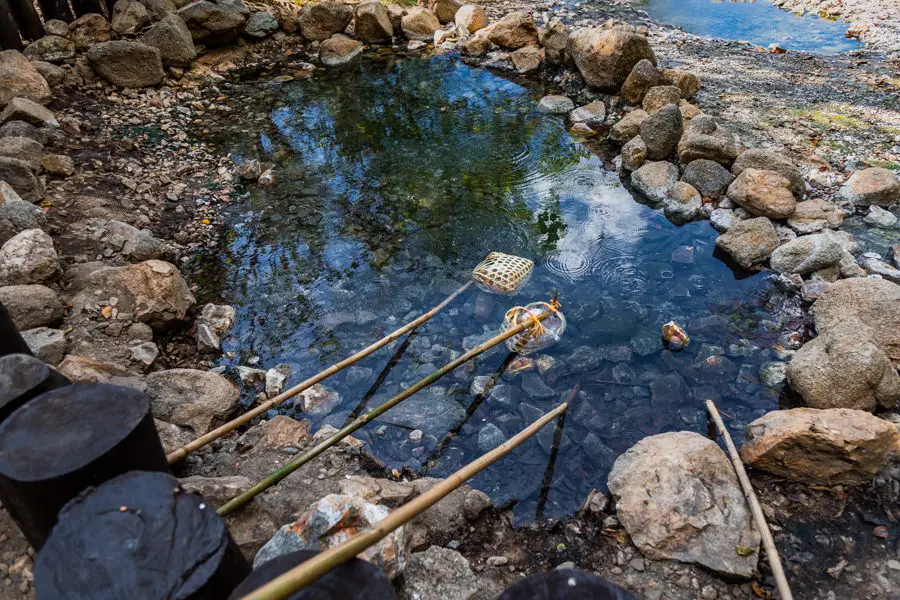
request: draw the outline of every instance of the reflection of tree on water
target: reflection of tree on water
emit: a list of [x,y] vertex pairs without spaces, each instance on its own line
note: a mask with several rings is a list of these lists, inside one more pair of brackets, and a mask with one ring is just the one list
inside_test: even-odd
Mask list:
[[[536,257],[553,249],[565,233],[559,194],[539,183],[585,158],[587,151],[571,141],[559,121],[537,114],[531,94],[521,87],[445,59],[428,61],[405,61],[387,67],[367,63],[357,72],[331,74],[278,88],[266,130],[268,158],[276,163],[277,185],[253,189],[250,205],[256,212],[238,225],[226,251],[238,292],[246,298],[257,292],[284,302],[265,328],[250,325],[262,335],[296,335],[298,324],[320,319],[323,311],[354,310],[349,295],[359,292],[390,265],[384,276],[397,280],[396,269],[431,278],[441,263],[449,275],[472,266],[494,248]],[[315,343],[334,343],[331,327],[315,332]]]

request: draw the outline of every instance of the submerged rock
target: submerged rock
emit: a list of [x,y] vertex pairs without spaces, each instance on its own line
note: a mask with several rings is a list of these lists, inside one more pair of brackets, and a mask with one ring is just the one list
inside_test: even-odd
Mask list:
[[716,443],[694,432],[677,432],[655,435],[643,439],[616,460],[608,479],[609,490],[615,499],[618,518],[638,548],[650,559],[671,559],[699,564],[718,572],[739,577],[750,577],[755,573],[760,539],[751,521],[751,516],[731,463]]
[[578,28],[569,35],[566,51],[573,59],[578,70],[588,85],[605,92],[615,92],[619,90],[637,63],[644,58],[655,66],[656,58],[646,37],[629,27],[613,27],[608,29],[590,28]]
[[546,112],[552,114],[567,114],[574,110],[574,104],[572,100],[566,96],[556,95],[543,96],[539,102],[539,108],[542,112]]
[[866,484],[882,469],[900,456],[900,433],[894,424],[859,410],[837,409],[824,410],[797,408],[798,409],[773,411],[754,421],[747,427],[744,442],[740,451],[742,460],[750,466],[794,481],[825,486]]

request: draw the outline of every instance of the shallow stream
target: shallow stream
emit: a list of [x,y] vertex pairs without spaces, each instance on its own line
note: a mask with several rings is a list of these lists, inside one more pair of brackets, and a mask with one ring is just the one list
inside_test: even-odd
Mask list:
[[[780,329],[791,327],[778,312],[784,300],[765,274],[736,273],[713,253],[716,233],[706,220],[676,227],[660,211],[637,202],[600,158],[569,136],[564,121],[536,110],[540,93],[444,56],[427,60],[369,60],[355,70],[284,83],[250,82],[227,91],[238,104],[248,107],[242,115],[218,124],[206,137],[239,159],[257,157],[274,164],[278,182],[270,187],[251,185],[251,197],[228,213],[228,241],[219,253],[201,258],[213,298],[238,307],[238,324],[222,345],[234,355],[220,364],[234,366],[260,356],[259,367],[290,364],[292,385],[369,344],[430,308],[467,279],[472,268],[493,249],[528,257],[538,264],[530,281],[514,298],[491,295],[472,288],[403,345],[400,341],[325,382],[341,396],[309,414],[287,407],[282,411],[340,427],[354,411],[374,407],[497,331],[507,308],[559,295],[569,325],[562,342],[533,357],[536,364],[511,363],[502,345],[416,395],[356,434],[387,466],[435,476],[446,475],[530,423],[579,384],[580,388],[563,426],[558,452],[552,462],[554,427],[548,428],[474,481],[498,502],[517,497],[516,515],[521,520],[572,513],[592,488],[605,488],[606,475],[617,455],[648,434],[685,429],[706,433],[703,400],[712,397],[724,411],[739,442],[744,424],[777,406],[779,394],[759,382],[760,365],[773,359]],[[673,319],[685,327],[693,341],[681,354],[664,350],[660,338],[661,325]],[[491,392],[482,392],[485,376],[497,377]],[[396,363],[385,371],[393,350]]]

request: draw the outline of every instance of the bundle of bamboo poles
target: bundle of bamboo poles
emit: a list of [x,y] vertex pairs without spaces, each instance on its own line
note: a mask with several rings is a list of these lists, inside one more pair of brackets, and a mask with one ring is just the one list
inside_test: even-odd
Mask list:
[[[427,322],[465,291],[476,281],[484,289],[507,295],[514,292],[527,281],[534,264],[531,260],[492,251],[488,257],[473,270],[473,277],[430,310],[367,347],[298,384],[223,425],[205,434],[178,448],[167,455],[167,461],[171,464],[183,459],[189,454],[205,446],[272,409],[329,377],[352,365]],[[504,275],[503,271],[505,263],[512,270]]]
[[296,457],[279,469],[271,473],[255,485],[219,507],[218,511],[219,515],[226,515],[245,505],[256,496],[274,485],[342,440],[414,394],[423,389],[466,362],[510,338],[532,330],[536,324],[555,313],[558,303],[554,297],[549,309],[532,316],[532,320],[512,327],[477,346],[423,378],[402,392],[396,395],[378,407],[362,415],[308,451]]

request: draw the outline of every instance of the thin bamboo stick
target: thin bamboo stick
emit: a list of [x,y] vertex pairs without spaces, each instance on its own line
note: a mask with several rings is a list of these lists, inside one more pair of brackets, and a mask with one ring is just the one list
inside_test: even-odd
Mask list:
[[499,446],[449,476],[443,481],[391,513],[376,525],[344,543],[329,549],[304,562],[249,594],[241,600],[281,600],[318,579],[330,570],[356,556],[385,537],[399,527],[416,517],[462,485],[469,479],[510,452],[533,435],[549,422],[566,411],[569,404],[563,403]]
[[469,280],[432,309],[369,346],[285,391],[264,403],[221,426],[199,437],[168,454],[167,459],[170,465],[237,428],[327,378],[350,366],[412,330],[425,323],[467,289],[474,281]]
[[[247,503],[260,493],[279,482],[300,467],[307,463],[338,442],[406,399],[474,357],[533,326],[533,322],[529,322],[515,326],[477,346],[423,378],[402,392],[396,395],[378,407],[366,413],[305,453],[296,457],[279,469],[271,473],[254,486],[219,507],[217,511],[219,515],[226,515]],[[534,318],[541,321],[552,314],[550,311],[544,311]]]
[[705,404],[707,409],[724,441],[745,496],[748,500],[755,523],[760,535],[774,576],[781,600],[793,600],[792,593],[788,584],[784,570],[770,530],[761,506],[745,470],[739,454],[713,400],[706,399]]

